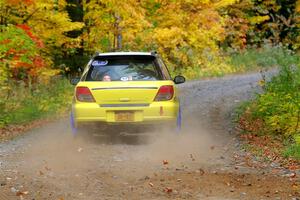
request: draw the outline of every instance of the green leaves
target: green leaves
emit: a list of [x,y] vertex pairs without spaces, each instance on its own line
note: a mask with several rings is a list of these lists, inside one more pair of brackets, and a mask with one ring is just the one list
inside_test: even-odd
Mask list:
[[[19,74],[16,73],[19,68],[28,66],[32,64],[32,60],[31,58],[37,55],[37,49],[35,44],[25,31],[15,26],[11,25],[6,27],[2,25],[0,28],[1,29],[0,40],[0,88],[7,88],[7,82],[11,75],[12,75],[16,78]],[[15,74],[11,74],[14,69],[16,69],[14,72]]]
[[12,82],[8,85],[10,89],[11,87],[9,100],[6,100],[2,93],[1,95],[0,102],[0,128],[8,124],[17,124],[30,122],[37,119],[45,118],[51,116],[55,114],[60,114],[64,113],[70,109],[71,105],[70,106],[73,93],[73,87],[68,80],[56,77],[51,80],[48,84],[40,83],[39,85],[35,85],[32,89],[28,88],[23,82],[16,83]]
[[[273,77],[270,82],[263,81],[263,85],[264,93],[258,95],[256,100],[249,106],[248,115],[252,116],[247,118],[247,124],[253,125],[258,120],[263,122],[263,126],[261,129],[261,134],[273,134],[282,136],[287,138],[300,133],[300,67],[300,57],[284,49],[273,49],[273,56],[264,54],[266,60],[271,59],[274,66],[279,66],[280,71],[278,75]],[[259,59],[252,59],[257,63]]]

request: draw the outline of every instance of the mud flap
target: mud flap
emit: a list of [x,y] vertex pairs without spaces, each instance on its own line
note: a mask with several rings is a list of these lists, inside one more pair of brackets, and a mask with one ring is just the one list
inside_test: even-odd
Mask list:
[[73,111],[72,109],[70,116],[70,121],[71,129],[73,136],[76,136],[78,132],[77,127],[76,129],[74,117]]
[[176,130],[177,133],[179,133],[181,132],[182,124],[182,111],[181,106],[180,104],[179,109],[177,117]]

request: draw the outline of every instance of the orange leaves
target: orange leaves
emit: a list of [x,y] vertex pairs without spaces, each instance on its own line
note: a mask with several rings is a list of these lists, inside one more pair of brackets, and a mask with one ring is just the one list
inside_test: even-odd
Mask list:
[[247,116],[246,115],[242,116],[239,120],[239,128],[240,128],[245,131],[252,132],[257,132],[261,130],[263,130],[264,124],[264,123],[261,118],[254,119],[250,119],[250,116]]
[[43,58],[42,57],[37,55],[37,56],[30,58],[31,62],[31,63],[24,62],[20,61],[16,62],[17,63],[13,66],[17,69],[20,68],[27,69],[27,74],[31,76],[32,77],[37,77],[41,68],[46,67],[46,65]]
[[20,67],[27,68],[28,68],[32,66],[33,65],[25,62],[17,62],[15,65],[16,68],[22,68]]
[[265,129],[266,124],[265,124],[263,119],[258,117],[253,117],[254,114],[253,113],[257,105],[256,104],[252,104],[252,105],[246,108],[244,113],[240,116],[238,122],[238,126],[237,128],[242,130],[243,131],[255,134],[259,134],[259,133],[264,131]]
[[33,4],[35,2],[32,0],[6,0],[5,4],[6,3],[8,5],[16,6],[23,5],[23,4],[28,6],[29,5]]
[[43,58],[40,56],[35,56],[33,59],[33,65],[37,67],[38,68],[44,67],[45,65]]
[[43,44],[40,39],[33,34],[30,27],[26,24],[20,24],[15,26],[11,25],[4,28],[1,36],[0,45],[0,54],[2,55],[1,60],[3,63],[7,63],[9,67],[9,72],[12,76],[13,79],[17,79],[21,78],[27,80],[29,75],[33,80],[38,76],[39,72],[42,68],[46,67],[46,64],[43,59],[39,54],[39,49],[43,47]]
[[[260,136],[252,133],[248,134],[244,134],[240,135],[240,138],[247,144],[247,148],[249,152],[250,151],[252,155],[263,158],[265,161],[270,163],[271,164],[277,163],[291,170],[296,170],[300,168],[300,163],[296,159],[288,158],[289,159],[284,158],[283,154],[281,153],[284,151],[285,147],[282,143],[282,141],[278,138],[266,135],[264,136]],[[245,156],[244,159],[248,166],[250,166],[254,164],[250,159],[249,157]],[[296,175],[291,175],[291,178],[295,176]]]
[[5,39],[1,41],[0,40],[0,45],[5,45],[11,42],[11,40],[9,39]]
[[35,43],[38,48],[42,48],[44,47],[44,43],[39,38],[33,34],[30,27],[26,24],[19,24],[15,26],[25,31],[26,33]]
[[24,24],[19,24],[15,26],[19,28],[20,28],[26,32],[30,31],[30,27],[28,25]]
[[22,1],[26,4],[32,4],[33,2],[33,0],[24,0]]

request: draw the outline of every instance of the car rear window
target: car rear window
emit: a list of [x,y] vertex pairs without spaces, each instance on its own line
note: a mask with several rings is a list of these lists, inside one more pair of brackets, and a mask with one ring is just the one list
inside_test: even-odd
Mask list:
[[144,81],[159,80],[163,80],[163,76],[159,66],[154,56],[100,56],[95,58],[92,62],[88,73],[85,81]]

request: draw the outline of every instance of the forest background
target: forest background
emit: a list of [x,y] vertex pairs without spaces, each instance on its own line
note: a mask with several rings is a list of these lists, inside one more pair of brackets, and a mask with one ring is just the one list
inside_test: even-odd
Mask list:
[[172,74],[181,74],[190,79],[198,79],[202,77],[221,76],[225,74],[257,70],[274,67],[281,72],[268,83],[263,77],[260,84],[264,92],[255,99],[243,105],[239,114],[238,122],[242,130],[250,134],[279,136],[288,141],[286,155],[300,158],[300,148],[296,138],[300,133],[300,61],[299,57],[300,47],[300,0],[128,0],[124,1],[112,0],[0,0],[0,127],[6,128],[13,124],[21,124],[66,112],[70,107],[73,88],[68,82],[69,77],[79,75],[78,68],[84,66],[94,52],[119,51],[157,51],[162,55]]

